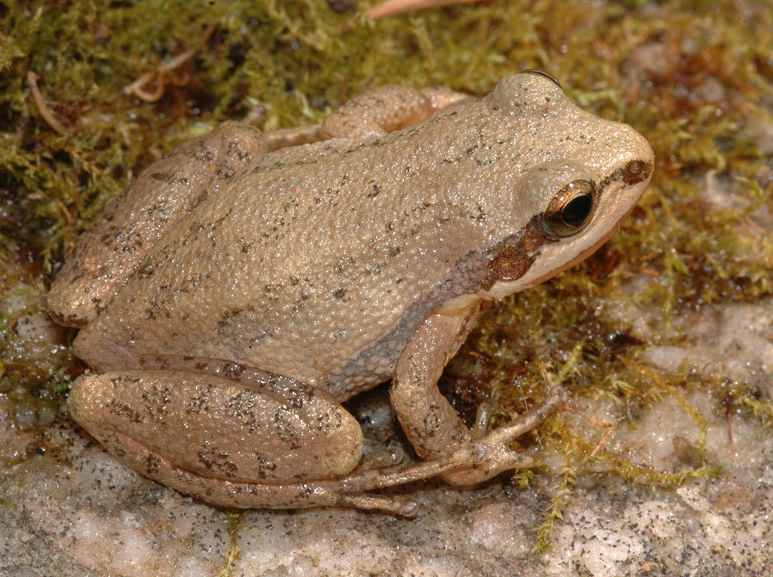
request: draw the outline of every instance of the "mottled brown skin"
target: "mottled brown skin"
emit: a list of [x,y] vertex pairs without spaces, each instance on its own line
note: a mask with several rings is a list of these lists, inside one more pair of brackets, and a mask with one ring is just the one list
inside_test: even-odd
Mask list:
[[[468,430],[436,387],[437,380],[489,301],[536,285],[590,254],[604,242],[635,204],[649,181],[654,159],[648,143],[630,127],[599,119],[574,106],[551,78],[527,72],[504,78],[486,99],[454,105],[427,120],[436,110],[463,99],[453,93],[389,87],[359,98],[324,123],[322,133],[336,138],[268,153],[259,131],[229,123],[148,168],[82,239],[50,290],[49,305],[56,320],[82,328],[74,349],[96,372],[74,382],[69,403],[72,416],[125,463],[155,480],[213,503],[239,507],[291,507],[342,505],[412,514],[413,503],[366,494],[369,490],[438,475],[455,484],[474,484],[507,469],[532,465],[532,459],[509,450],[510,442],[537,424],[565,400],[558,390],[539,408],[490,433]],[[358,468],[362,450],[361,427],[339,402],[392,377],[391,399],[404,431],[424,463],[400,469],[367,471]],[[387,135],[382,131],[424,120]]]

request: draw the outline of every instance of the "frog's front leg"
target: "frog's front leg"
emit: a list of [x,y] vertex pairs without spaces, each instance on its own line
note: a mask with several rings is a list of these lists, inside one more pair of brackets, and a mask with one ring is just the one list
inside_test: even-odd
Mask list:
[[535,466],[532,457],[512,451],[510,444],[517,438],[535,427],[566,402],[564,391],[559,388],[553,389],[544,403],[531,411],[517,417],[509,424],[483,435],[469,431],[448,401],[438,390],[437,382],[446,364],[455,354],[480,316],[482,303],[469,298],[469,302],[459,302],[428,317],[406,346],[398,362],[390,393],[392,402],[403,430],[419,456],[426,461],[440,464],[455,463],[453,469],[440,475],[447,481],[456,485],[470,485],[484,481],[506,470]]

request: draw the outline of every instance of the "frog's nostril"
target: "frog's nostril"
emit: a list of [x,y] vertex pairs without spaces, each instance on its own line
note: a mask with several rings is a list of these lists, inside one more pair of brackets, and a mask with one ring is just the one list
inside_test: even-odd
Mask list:
[[622,172],[623,181],[630,186],[644,181],[648,179],[652,172],[652,164],[653,163],[641,160],[632,160],[627,163],[623,169]]

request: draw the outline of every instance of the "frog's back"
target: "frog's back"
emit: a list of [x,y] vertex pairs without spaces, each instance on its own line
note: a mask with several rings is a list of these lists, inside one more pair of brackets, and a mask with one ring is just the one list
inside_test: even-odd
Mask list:
[[[405,343],[428,314],[473,286],[470,270],[482,265],[484,257],[474,247],[485,244],[484,207],[476,200],[449,191],[445,169],[415,143],[424,139],[406,130],[385,147],[384,141],[321,143],[268,156],[233,179],[217,196],[210,197],[155,247],[145,265],[130,278],[107,309],[79,336],[78,354],[101,370],[135,365],[148,356],[227,360],[316,383],[330,382],[334,394],[344,397],[388,378]],[[454,270],[464,266],[465,280],[454,279]]]
[[[451,109],[426,122],[379,139],[363,141],[329,141],[269,155],[243,169],[162,239],[101,315],[78,338],[76,353],[98,369],[141,367],[145,358],[155,357],[236,363],[324,386],[341,399],[389,377],[403,347],[428,315],[462,295],[493,299],[533,286],[587,256],[609,237],[640,196],[652,173],[653,154],[645,140],[629,127],[597,118],[573,105],[553,80],[527,73],[503,79],[485,100]],[[557,218],[557,230],[548,230],[547,221]]]

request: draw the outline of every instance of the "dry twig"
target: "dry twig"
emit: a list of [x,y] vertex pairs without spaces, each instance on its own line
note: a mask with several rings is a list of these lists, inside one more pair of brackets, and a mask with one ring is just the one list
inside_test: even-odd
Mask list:
[[[160,64],[157,68],[144,74],[132,83],[124,88],[122,92],[126,95],[132,95],[146,102],[156,102],[163,96],[165,85],[164,80],[166,75],[180,66],[192,57],[205,45],[215,29],[215,25],[209,25],[204,34],[200,40],[189,49],[169,60]],[[146,86],[155,80],[155,91],[150,92],[146,90]]]
[[371,8],[367,12],[368,16],[373,20],[377,20],[405,13],[423,9],[458,4],[468,4],[477,2],[481,0],[387,0]]
[[27,78],[31,93],[34,101],[41,115],[48,125],[57,133],[64,136],[67,132],[67,129],[57,120],[53,112],[46,104],[43,98],[37,83],[38,75],[32,71],[28,71]]
[[593,458],[598,451],[606,442],[611,435],[616,429],[617,423],[607,423],[599,421],[577,409],[570,407],[563,407],[562,411],[571,412],[577,414],[596,426],[609,429],[608,430],[597,444],[588,457]]

